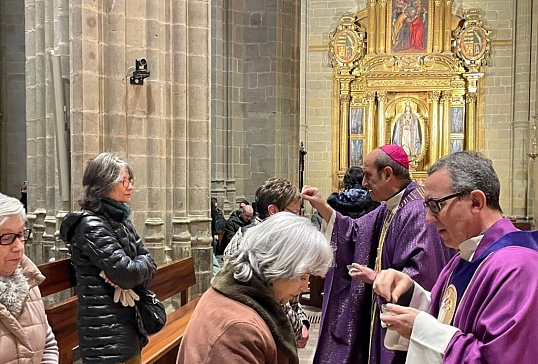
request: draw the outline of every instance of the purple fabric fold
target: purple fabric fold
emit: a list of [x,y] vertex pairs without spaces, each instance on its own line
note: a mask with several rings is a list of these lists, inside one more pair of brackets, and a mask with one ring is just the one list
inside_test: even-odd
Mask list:
[[[454,326],[462,331],[454,335],[446,350],[443,363],[457,364],[486,363],[490,364],[513,363],[532,364],[538,357],[538,345],[534,342],[538,331],[538,306],[535,301],[538,296],[538,275],[535,270],[538,265],[538,252],[525,247],[510,246],[501,249],[489,255],[477,270],[458,306],[454,318]],[[519,232],[508,219],[502,219],[493,225],[485,234],[473,258],[474,260],[500,238],[513,240],[515,245],[518,239],[532,239],[538,242],[538,232]],[[437,318],[444,290],[452,272],[461,259],[458,254],[444,269],[432,291],[432,302],[430,313]]]
[[[337,213],[336,220],[332,236],[332,243],[336,246],[335,255],[335,266],[328,272],[325,282],[321,326],[314,364],[354,364],[369,363],[376,364],[405,363],[405,353],[387,350],[383,344],[385,329],[381,329],[377,304],[372,323],[372,286],[351,279],[345,266],[354,262],[374,268],[379,240],[384,218],[389,212],[384,203],[379,208],[360,218],[354,220]],[[405,272],[427,289],[432,287],[442,269],[454,252],[445,247],[434,226],[426,223],[421,190],[419,185],[412,183],[406,188],[399,207],[388,229],[382,253],[382,269],[392,268]]]

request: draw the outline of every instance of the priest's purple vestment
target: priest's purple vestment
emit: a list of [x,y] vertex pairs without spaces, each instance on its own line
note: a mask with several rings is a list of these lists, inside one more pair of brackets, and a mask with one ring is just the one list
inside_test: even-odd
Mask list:
[[[506,246],[487,255],[474,274],[455,312],[452,325],[460,330],[451,338],[443,358],[443,364],[466,364],[477,363],[500,364],[508,363],[529,364],[538,362],[538,272],[538,231],[518,231],[508,219],[502,219],[489,228],[484,235],[473,256],[473,261],[482,255],[493,245],[503,241]],[[462,259],[458,254],[444,269],[432,291],[430,312],[435,318],[438,314],[443,294],[453,272]],[[519,246],[524,241],[530,241],[534,248]]]
[[[386,238],[382,240],[381,269],[391,268],[405,272],[424,287],[433,287],[438,275],[454,253],[444,245],[434,226],[426,223],[426,213],[423,203],[423,188],[412,181],[406,188],[397,209],[390,211],[384,203],[371,213],[354,220],[337,213],[330,243],[335,246],[335,264],[327,274],[325,282],[321,323],[318,343],[313,364],[384,364],[405,362],[405,352],[387,350],[383,344],[385,333],[380,324],[378,304],[372,301],[372,285],[356,281],[349,276],[346,265],[356,262],[374,269],[380,237],[384,229]],[[383,229],[384,223],[388,228]]]

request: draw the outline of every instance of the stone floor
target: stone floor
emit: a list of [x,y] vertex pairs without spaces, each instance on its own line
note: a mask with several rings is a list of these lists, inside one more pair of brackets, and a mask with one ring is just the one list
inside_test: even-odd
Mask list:
[[314,307],[304,306],[304,308],[310,318],[311,324],[309,340],[306,347],[303,349],[299,349],[299,354],[300,364],[312,364],[313,359],[318,339],[319,323],[320,314],[320,310]]

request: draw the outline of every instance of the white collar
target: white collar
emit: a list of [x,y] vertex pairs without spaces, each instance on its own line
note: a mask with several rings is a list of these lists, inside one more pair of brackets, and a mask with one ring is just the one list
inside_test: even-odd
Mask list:
[[406,189],[405,187],[404,189],[397,194],[390,198],[386,201],[386,206],[390,211],[394,213],[397,209],[401,201],[403,195]]
[[463,242],[459,245],[459,253],[462,259],[463,259],[470,262],[473,258],[476,250],[484,235],[480,234]]

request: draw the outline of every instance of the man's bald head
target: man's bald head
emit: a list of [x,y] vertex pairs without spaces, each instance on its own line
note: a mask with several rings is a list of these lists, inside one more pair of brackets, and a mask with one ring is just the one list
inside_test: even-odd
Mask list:
[[248,222],[252,219],[253,215],[253,209],[251,205],[245,205],[239,209],[241,219],[246,222]]

